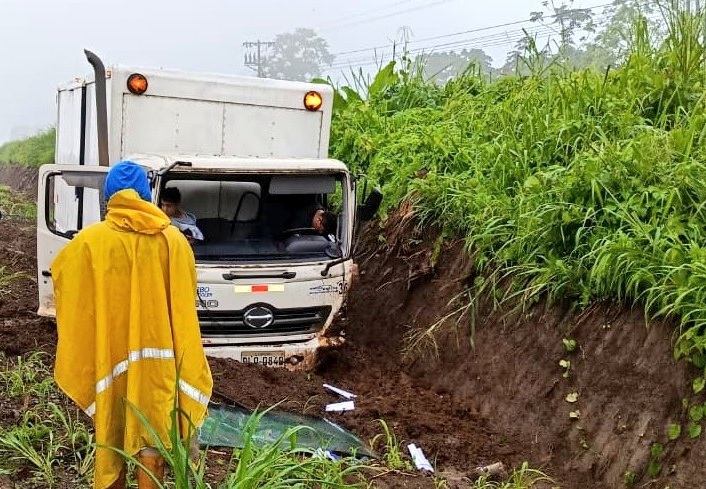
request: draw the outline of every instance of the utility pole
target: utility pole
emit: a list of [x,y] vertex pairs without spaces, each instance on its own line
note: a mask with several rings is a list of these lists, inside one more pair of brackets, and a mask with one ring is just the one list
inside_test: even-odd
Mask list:
[[242,43],[246,51],[244,57],[244,65],[252,70],[256,71],[258,77],[263,77],[263,66],[269,55],[268,51],[274,47],[275,43],[271,41],[260,41],[259,39],[256,41],[249,41]]

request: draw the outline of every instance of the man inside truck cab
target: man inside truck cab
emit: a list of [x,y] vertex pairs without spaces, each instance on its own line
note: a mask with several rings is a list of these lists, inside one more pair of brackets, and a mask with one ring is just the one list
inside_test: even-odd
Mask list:
[[311,223],[311,227],[319,234],[325,237],[332,242],[336,242],[337,238],[338,216],[334,213],[321,208],[317,208],[313,215]]
[[173,225],[177,227],[186,236],[189,243],[201,242],[205,239],[203,234],[196,224],[196,217],[192,214],[185,211],[180,208],[181,200],[181,194],[179,189],[175,187],[165,187],[160,195],[160,207],[165,214],[169,217]]

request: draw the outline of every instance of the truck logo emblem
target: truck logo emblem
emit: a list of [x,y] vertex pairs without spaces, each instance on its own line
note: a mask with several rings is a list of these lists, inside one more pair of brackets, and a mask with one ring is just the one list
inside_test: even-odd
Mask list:
[[269,327],[274,321],[274,313],[269,308],[261,306],[256,306],[250,308],[245,311],[243,319],[245,324],[249,327],[255,329],[261,329]]

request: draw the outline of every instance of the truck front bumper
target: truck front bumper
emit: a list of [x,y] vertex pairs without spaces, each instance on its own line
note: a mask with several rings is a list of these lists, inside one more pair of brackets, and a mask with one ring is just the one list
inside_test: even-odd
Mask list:
[[280,342],[268,344],[212,345],[204,341],[204,350],[206,355],[212,357],[233,359],[242,363],[259,364],[270,367],[282,367],[291,370],[310,370],[314,368],[317,358],[317,354],[324,350],[340,347],[346,340],[341,336],[328,337],[318,334],[305,342]]

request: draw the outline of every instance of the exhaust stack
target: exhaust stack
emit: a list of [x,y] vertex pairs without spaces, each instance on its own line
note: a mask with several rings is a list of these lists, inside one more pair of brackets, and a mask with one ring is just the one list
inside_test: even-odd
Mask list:
[[108,135],[107,120],[106,85],[106,75],[105,68],[99,57],[90,51],[84,50],[86,56],[89,63],[93,66],[95,75],[95,90],[96,104],[97,126],[99,165],[109,167]]

